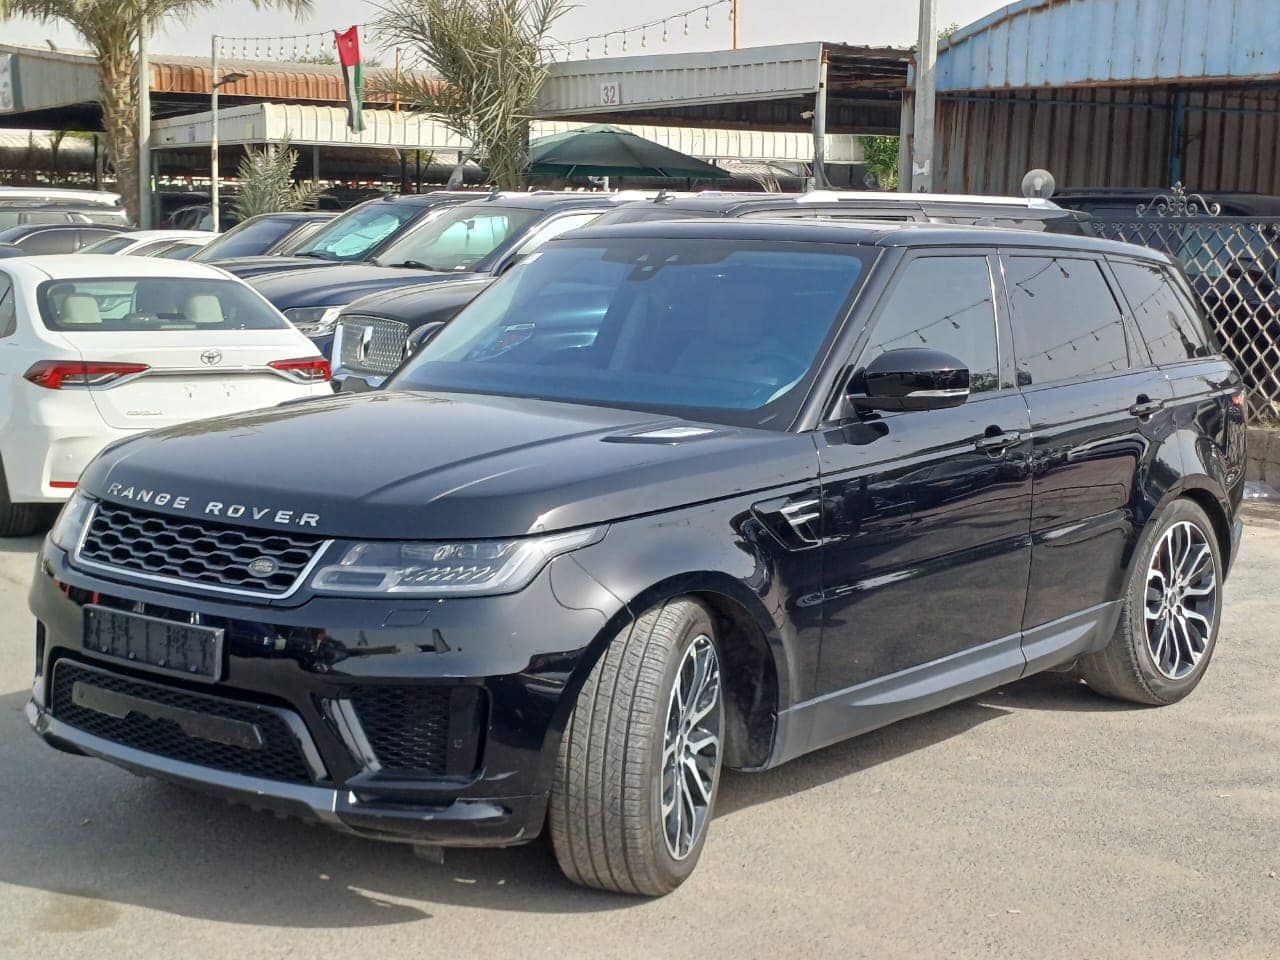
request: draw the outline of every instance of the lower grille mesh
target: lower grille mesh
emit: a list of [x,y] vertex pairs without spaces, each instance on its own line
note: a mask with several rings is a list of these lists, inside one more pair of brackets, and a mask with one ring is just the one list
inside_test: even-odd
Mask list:
[[352,702],[365,734],[379,762],[384,769],[407,770],[443,777],[447,769],[450,707],[452,688],[389,686],[363,687],[354,693]]
[[[86,733],[155,755],[241,775],[294,783],[311,783],[312,777],[298,741],[281,716],[263,707],[192,693],[184,690],[91,669],[67,660],[60,660],[55,664],[51,708],[54,717]],[[198,713],[255,725],[265,741],[260,749],[248,749],[191,736],[172,720],[154,718],[132,712],[122,719],[79,705],[72,698],[76,682],[98,689]]]

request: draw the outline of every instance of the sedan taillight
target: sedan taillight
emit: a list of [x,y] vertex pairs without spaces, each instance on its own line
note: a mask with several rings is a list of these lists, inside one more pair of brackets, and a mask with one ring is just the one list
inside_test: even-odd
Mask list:
[[62,361],[47,360],[36,363],[25,372],[24,378],[36,385],[53,390],[68,388],[106,386],[122,378],[146,372],[149,368],[147,364],[106,362]]
[[331,368],[330,363],[327,359],[318,356],[313,357],[273,361],[268,364],[273,369],[283,373],[298,382],[309,383],[325,382],[331,379]]

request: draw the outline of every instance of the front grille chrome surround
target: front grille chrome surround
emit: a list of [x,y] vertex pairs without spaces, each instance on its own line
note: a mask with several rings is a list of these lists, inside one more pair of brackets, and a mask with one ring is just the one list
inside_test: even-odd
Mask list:
[[[183,589],[268,599],[284,599],[293,595],[305,582],[334,541],[293,532],[267,531],[193,518],[183,518],[102,502],[96,503],[71,561],[79,568],[106,573],[117,579],[172,585]],[[250,565],[267,558],[277,566],[269,575],[250,571]]]
[[383,317],[355,315],[342,318],[339,323],[339,366],[345,370],[382,376],[388,375],[395,371],[404,359],[410,326],[403,322]]

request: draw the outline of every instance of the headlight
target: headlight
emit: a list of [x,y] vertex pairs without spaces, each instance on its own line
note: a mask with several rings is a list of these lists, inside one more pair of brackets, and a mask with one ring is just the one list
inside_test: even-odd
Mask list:
[[325,335],[332,332],[342,308],[341,306],[322,307],[304,307],[292,308],[284,311],[284,316],[301,332],[309,336],[316,336]]
[[94,504],[93,500],[76,490],[65,504],[53,526],[49,535],[52,543],[64,550],[70,552],[78,545]]
[[599,541],[605,535],[605,526],[564,533],[519,539],[464,542],[365,542],[348,546],[336,563],[322,567],[315,575],[311,587],[318,592],[362,595],[369,594],[408,596],[483,596],[516,592],[527,586],[551,558]]

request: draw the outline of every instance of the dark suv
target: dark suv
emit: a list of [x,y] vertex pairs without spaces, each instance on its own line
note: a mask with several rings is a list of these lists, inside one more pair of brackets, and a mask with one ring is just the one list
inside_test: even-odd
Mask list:
[[472,304],[377,393],[345,395],[146,434],[111,447],[89,467],[42,549],[29,602],[38,622],[30,722],[51,745],[366,836],[423,845],[510,845],[547,831],[569,878],[609,890],[662,895],[689,876],[704,844],[722,769],[763,770],[842,739],[1046,669],[1074,670],[1099,693],[1149,705],[1177,702],[1200,682],[1215,648],[1226,576],[1237,547],[1245,452],[1240,379],[1212,349],[1172,261],[1144,249],[1095,240],[992,229],[720,220],[594,227],[551,242]]
[[[937,222],[1006,227],[1078,235],[1092,235],[1091,218],[1086,214],[1063,209],[1050,201],[1023,198],[869,192],[817,191],[801,194],[768,194],[708,191],[695,194],[668,194],[627,202],[603,213],[592,225],[715,217]],[[369,295],[353,302],[338,315],[332,354],[334,388],[350,391],[377,388],[409,354],[444,325],[492,282],[493,276],[471,276],[465,284],[414,286]]]

